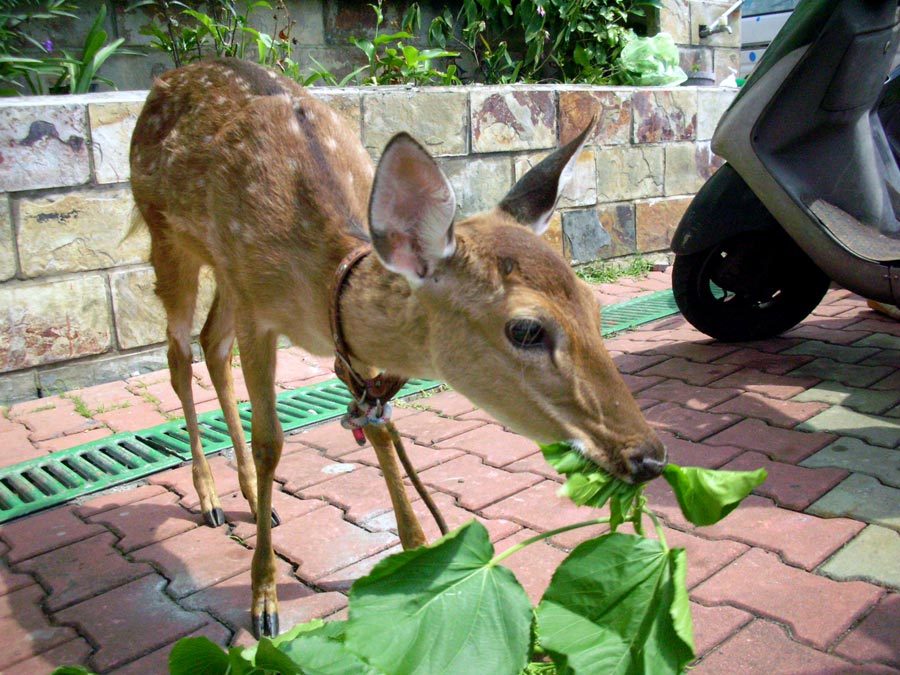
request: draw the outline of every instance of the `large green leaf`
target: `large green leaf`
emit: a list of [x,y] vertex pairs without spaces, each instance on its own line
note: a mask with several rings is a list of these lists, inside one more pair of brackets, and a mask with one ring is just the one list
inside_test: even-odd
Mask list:
[[217,645],[204,636],[195,638],[183,638],[177,642],[170,653],[168,662],[170,675],[223,675],[228,671],[229,659],[225,652]]
[[751,472],[733,471],[723,471],[693,467],[682,467],[669,463],[664,470],[663,475],[672,488],[684,516],[693,524],[702,526],[714,524],[732,512],[749,493],[766,480],[767,474],[763,468]]
[[370,574],[354,583],[350,593],[350,617],[347,623],[346,646],[372,665],[390,673],[490,673],[494,675],[519,673],[526,666],[531,635],[532,611],[528,598],[510,570],[491,562],[495,551],[482,524],[472,521],[431,545],[396,554],[379,563]]
[[558,495],[569,498],[574,504],[600,508],[614,496],[617,502],[615,515],[620,523],[618,516],[622,516],[642,490],[641,486],[627,483],[608,473],[567,443],[555,443],[548,445],[541,445],[541,451],[547,462],[558,472],[567,476],[567,480],[559,491]]
[[637,536],[613,533],[585,542],[578,546],[558,568],[536,612],[540,645],[553,656],[561,670],[570,669],[575,673],[601,673],[613,675],[681,672],[694,657],[689,608],[687,604],[682,571],[683,551],[679,549],[668,550],[660,542]]
[[349,651],[341,641],[335,639],[331,639],[320,631],[305,634],[289,642],[283,644],[278,648],[299,665],[304,675],[379,675],[379,671],[362,661],[359,656]]

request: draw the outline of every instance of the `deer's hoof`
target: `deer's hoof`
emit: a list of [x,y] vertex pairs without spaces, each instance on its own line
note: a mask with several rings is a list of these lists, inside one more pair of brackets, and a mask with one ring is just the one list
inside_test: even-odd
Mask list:
[[272,611],[264,610],[261,615],[253,616],[253,631],[254,637],[258,640],[264,637],[276,637],[279,633],[279,621],[277,611]]
[[220,527],[225,524],[225,517],[223,509],[219,507],[216,507],[211,510],[203,512],[203,516],[208,526],[215,528]]
[[281,519],[277,512],[273,508],[271,511],[271,524],[273,528],[281,524]]

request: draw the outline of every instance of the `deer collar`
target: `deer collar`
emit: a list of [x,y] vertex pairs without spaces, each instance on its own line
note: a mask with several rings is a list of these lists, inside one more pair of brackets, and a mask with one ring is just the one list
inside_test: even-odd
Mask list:
[[342,293],[350,275],[355,268],[371,251],[370,246],[363,246],[353,250],[342,259],[336,270],[332,287],[330,315],[332,336],[335,349],[335,362],[334,367],[336,375],[348,388],[354,399],[348,407],[348,411],[341,423],[354,432],[354,436],[360,444],[365,443],[361,428],[369,424],[382,423],[390,417],[390,408],[387,404],[406,383],[406,379],[381,372],[373,378],[367,378],[358,373],[351,365],[349,348],[344,337],[341,318],[340,301]]

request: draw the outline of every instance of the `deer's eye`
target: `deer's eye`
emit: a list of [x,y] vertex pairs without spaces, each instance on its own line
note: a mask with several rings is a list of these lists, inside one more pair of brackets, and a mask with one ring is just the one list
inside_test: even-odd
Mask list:
[[513,319],[507,323],[505,332],[507,337],[513,345],[519,348],[529,348],[542,347],[548,344],[547,335],[545,329],[539,321],[532,319]]

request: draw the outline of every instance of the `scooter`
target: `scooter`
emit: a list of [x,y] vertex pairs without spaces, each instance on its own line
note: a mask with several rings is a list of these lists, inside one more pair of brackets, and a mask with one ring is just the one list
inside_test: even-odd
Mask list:
[[898,38],[898,0],[802,0],[768,49],[720,121],[712,142],[713,151],[727,161],[696,194],[673,236],[673,289],[677,304],[688,321],[703,333],[725,342],[764,339],[787,331],[805,318],[820,302],[832,281],[869,299],[893,305],[900,304],[900,95],[900,75],[889,76]]

